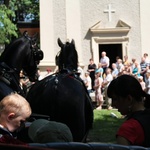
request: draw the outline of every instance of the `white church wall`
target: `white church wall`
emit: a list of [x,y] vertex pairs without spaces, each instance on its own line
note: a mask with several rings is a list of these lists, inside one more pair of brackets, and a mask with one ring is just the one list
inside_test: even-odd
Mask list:
[[141,48],[142,52],[141,50],[142,56],[146,51],[146,54],[147,52],[150,58],[150,10],[149,12],[150,8],[149,10],[150,5],[150,1],[146,0],[140,0],[140,14],[141,18],[140,16],[141,21],[140,19],[141,23],[141,45],[142,43]]
[[[40,13],[41,17],[40,22],[41,20],[41,48],[44,52],[45,56],[43,61],[42,61],[41,65],[44,65],[44,62],[48,62],[49,66],[55,65],[55,56],[60,49],[57,43],[57,39],[59,36],[64,43],[68,37],[70,39],[75,38],[76,47],[79,55],[79,60],[86,68],[89,63],[89,60],[92,56],[92,52],[95,49],[91,49],[92,45],[91,44],[91,40],[92,34],[89,30],[89,28],[99,21],[101,21],[101,27],[104,28],[116,27],[117,23],[120,19],[132,27],[131,28],[128,34],[129,42],[126,46],[127,46],[127,53],[130,59],[136,57],[139,61],[141,57],[141,49],[144,49],[144,43],[141,47],[141,32],[143,32],[142,35],[145,38],[149,35],[145,33],[144,25],[146,18],[142,20],[142,24],[140,24],[140,0],[72,0],[74,1],[68,0],[41,0],[40,3],[41,11]],[[108,17],[108,13],[103,12],[108,8],[109,3],[114,11],[111,15],[111,21]],[[99,62],[95,62],[96,64]]]
[[[129,37],[128,52],[129,58],[136,57],[137,57],[138,60],[139,58],[141,48],[140,39],[140,22],[139,17],[140,19],[139,12],[139,0],[108,0],[110,1],[102,0],[97,0],[93,1],[89,0],[81,0],[81,15],[82,35],[83,41],[82,43],[83,47],[83,51],[85,63],[86,66],[89,62],[89,58],[91,57],[90,48],[90,40],[91,34],[88,30],[92,25],[99,21],[101,21],[101,25],[104,29],[105,28],[115,27],[119,19],[123,20],[131,26],[131,30],[129,33]],[[104,13],[104,10],[107,9],[109,3],[110,4],[111,4],[112,9],[116,10],[114,11],[116,12],[112,13],[111,22],[108,21],[108,13]]]
[[53,52],[54,46],[53,44],[54,40],[54,29],[53,31],[54,26],[53,21],[54,23],[53,18],[53,7],[52,0],[43,0],[45,1],[40,1],[40,42],[41,48],[44,52],[44,58],[41,62],[40,64],[41,66],[45,66],[54,65],[54,50]]
[[83,64],[82,55],[81,38],[81,26],[80,15],[81,17],[80,10],[80,0],[73,0],[75,1],[66,0],[66,28],[67,30],[66,37],[69,38],[70,42],[73,38],[74,39],[76,47],[76,49],[78,53],[79,64],[82,66]]
[[63,41],[61,42],[65,42],[66,40],[66,34],[67,30],[66,27],[67,29],[66,24],[66,9],[65,0],[53,0],[53,9],[54,25],[54,29],[53,27],[54,33],[54,50],[56,55],[57,53],[60,49],[59,45],[58,47],[57,39],[59,38]]
[[124,16],[126,19],[128,23],[131,27],[131,29],[129,33],[129,59],[131,60],[132,58],[136,58],[138,62],[139,61],[141,60],[141,38],[140,21],[140,5],[139,0],[132,1],[132,0],[130,2],[129,1],[127,6],[125,3],[126,8],[124,8]]
[[66,10],[65,4],[65,0],[42,0],[40,2],[40,28],[41,48],[44,52],[44,59],[41,61],[40,66],[42,72],[46,70],[47,67],[49,67],[54,71],[56,66],[55,65],[55,57],[61,48],[58,46],[57,39],[60,38],[63,42],[66,41],[66,14],[65,10]]

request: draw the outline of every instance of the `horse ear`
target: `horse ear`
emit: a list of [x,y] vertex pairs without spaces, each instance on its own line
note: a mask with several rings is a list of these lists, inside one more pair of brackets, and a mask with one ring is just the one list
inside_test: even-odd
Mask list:
[[23,36],[28,37],[28,33],[29,32],[25,31],[23,32]]
[[26,30],[25,32],[24,30],[23,36],[29,40],[31,40],[31,38]]
[[58,38],[58,43],[59,47],[63,47],[64,44],[61,42],[60,38]]
[[72,39],[71,44],[75,45],[75,43],[74,39]]

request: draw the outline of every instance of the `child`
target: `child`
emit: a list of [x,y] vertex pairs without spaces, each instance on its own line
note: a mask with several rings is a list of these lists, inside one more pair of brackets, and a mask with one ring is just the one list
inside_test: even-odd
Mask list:
[[15,138],[17,137],[14,136],[15,130],[16,132],[19,128],[23,126],[26,120],[31,114],[31,109],[29,103],[23,97],[16,93],[13,93],[3,98],[0,102],[0,143],[17,144],[25,145],[27,144]]
[[104,71],[102,67],[102,64],[100,63],[98,63],[98,68],[97,66],[96,72],[99,72],[99,75],[102,79],[103,77],[103,75]]
[[103,80],[102,79],[100,76],[99,72],[95,72],[95,80],[94,84],[95,94],[95,101],[96,101],[98,106],[97,109],[101,110],[102,108],[103,100],[103,96],[101,92],[101,88]]
[[90,94],[92,89],[91,84],[92,81],[90,75],[89,77],[89,72],[85,72],[85,77],[84,82],[89,94]]

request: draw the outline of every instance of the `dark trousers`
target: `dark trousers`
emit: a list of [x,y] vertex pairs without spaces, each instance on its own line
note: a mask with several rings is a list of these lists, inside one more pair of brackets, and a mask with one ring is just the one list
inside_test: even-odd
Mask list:
[[106,74],[106,69],[109,67],[104,67],[103,70],[103,75]]
[[94,92],[94,87],[93,89],[94,85],[95,77],[95,71],[91,71],[93,72],[90,72],[91,82],[92,89]]

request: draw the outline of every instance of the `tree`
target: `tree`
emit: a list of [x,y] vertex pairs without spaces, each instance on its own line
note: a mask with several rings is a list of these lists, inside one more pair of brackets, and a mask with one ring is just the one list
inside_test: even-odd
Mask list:
[[18,33],[17,22],[20,21],[39,21],[39,0],[0,0],[0,45],[1,43],[5,44],[10,43],[13,37],[18,37],[19,31]]
[[39,0],[11,0],[11,2],[14,8],[15,6],[16,8],[16,21],[39,21]]
[[12,22],[11,18],[15,17],[15,16],[14,12],[3,4],[1,4],[0,7],[0,44],[3,44],[10,43],[12,37],[16,37],[18,36],[17,32],[17,28],[15,24]]

